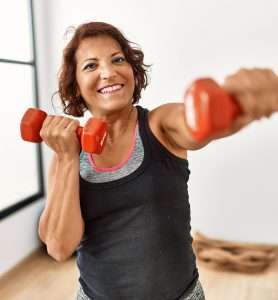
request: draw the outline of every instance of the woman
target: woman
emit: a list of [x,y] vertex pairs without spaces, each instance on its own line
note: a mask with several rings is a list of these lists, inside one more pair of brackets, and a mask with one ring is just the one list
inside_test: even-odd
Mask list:
[[[147,86],[146,66],[143,62],[144,55],[140,49],[132,48],[130,43],[118,29],[108,23],[92,22],[79,26],[64,51],[64,59],[59,78],[59,93],[66,115],[81,116],[87,109],[95,117],[105,120],[108,127],[108,135],[104,149],[100,155],[84,153],[81,149],[75,132],[79,122],[70,118],[59,116],[47,116],[40,133],[43,139],[54,152],[49,170],[47,203],[40,219],[39,230],[40,237],[47,246],[48,254],[58,261],[64,261],[77,251],[77,263],[80,273],[80,288],[76,299],[113,300],[144,300],[205,299],[192,247],[192,239],[190,233],[190,206],[188,201],[187,184],[190,172],[188,168],[187,151],[202,148],[212,140],[232,134],[253,121],[272,114],[277,108],[277,78],[271,70],[242,70],[226,79],[225,87],[236,94],[244,112],[244,116],[237,119],[229,129],[200,144],[191,137],[186,125],[184,115],[184,105],[180,103],[168,103],[149,111],[137,104],[141,96],[141,90]],[[254,81],[257,87],[264,87],[258,94],[254,88]],[[260,100],[268,95],[264,102]]]

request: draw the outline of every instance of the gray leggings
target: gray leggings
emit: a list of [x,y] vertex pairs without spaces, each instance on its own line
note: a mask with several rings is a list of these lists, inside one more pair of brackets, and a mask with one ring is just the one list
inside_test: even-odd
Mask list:
[[[198,280],[194,289],[190,295],[184,296],[180,296],[182,297],[178,300],[205,300],[205,297],[203,289],[200,281]],[[77,294],[76,300],[91,300],[84,292],[81,286],[80,285]]]

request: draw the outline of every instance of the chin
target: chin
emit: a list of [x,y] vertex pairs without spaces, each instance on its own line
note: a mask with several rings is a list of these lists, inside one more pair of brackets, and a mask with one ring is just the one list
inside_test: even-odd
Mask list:
[[[130,106],[134,106],[133,105],[132,103],[133,99],[129,100],[115,97],[114,99],[102,99],[99,103],[97,111],[98,110],[102,112],[102,114],[104,114],[111,113],[122,110]],[[105,102],[106,100],[106,104]]]

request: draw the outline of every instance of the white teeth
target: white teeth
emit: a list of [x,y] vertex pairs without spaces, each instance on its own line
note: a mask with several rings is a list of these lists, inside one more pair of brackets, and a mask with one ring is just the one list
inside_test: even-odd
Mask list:
[[118,90],[122,88],[122,85],[117,85],[119,84],[115,85],[114,85],[111,87],[104,88],[100,90],[100,93],[104,94],[106,93],[110,93],[114,91]]

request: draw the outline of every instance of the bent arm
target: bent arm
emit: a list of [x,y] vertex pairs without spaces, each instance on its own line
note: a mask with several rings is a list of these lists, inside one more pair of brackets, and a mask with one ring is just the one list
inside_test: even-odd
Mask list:
[[81,212],[79,192],[79,156],[75,156],[74,158],[62,157],[59,158],[55,153],[49,167],[47,195],[47,199],[45,207],[39,221],[39,235],[42,241],[46,244],[47,248],[48,254],[58,261],[63,261],[70,257],[81,241],[84,231],[84,223]]

